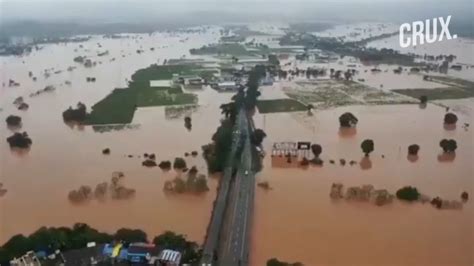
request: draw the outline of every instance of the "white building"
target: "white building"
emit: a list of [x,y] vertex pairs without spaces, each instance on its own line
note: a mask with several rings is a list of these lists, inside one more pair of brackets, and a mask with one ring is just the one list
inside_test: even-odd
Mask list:
[[182,256],[180,252],[168,249],[164,249],[160,254],[158,258],[158,265],[161,266],[178,266],[180,265],[181,257]]

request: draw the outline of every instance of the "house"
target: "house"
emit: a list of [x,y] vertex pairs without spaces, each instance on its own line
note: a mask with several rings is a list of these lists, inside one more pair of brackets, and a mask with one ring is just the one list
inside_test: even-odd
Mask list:
[[16,258],[11,261],[10,260],[10,265],[19,266],[41,266],[41,264],[35,253],[33,251],[29,251],[23,256],[17,259]]
[[140,243],[133,243],[128,247],[127,256],[127,260],[132,263],[145,263],[149,262],[152,258],[153,256],[157,256],[159,254],[159,250],[156,246],[152,244]]
[[268,76],[260,80],[260,85],[265,86],[269,86],[273,85],[274,80],[273,79],[272,77]]
[[160,254],[158,258],[158,265],[161,266],[178,266],[180,265],[181,257],[182,256],[180,252],[168,249],[164,249]]

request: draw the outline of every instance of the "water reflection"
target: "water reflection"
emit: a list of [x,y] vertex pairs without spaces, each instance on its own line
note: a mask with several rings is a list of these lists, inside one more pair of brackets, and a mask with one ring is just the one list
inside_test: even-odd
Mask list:
[[68,126],[69,128],[73,130],[77,129],[79,131],[84,131],[85,127],[84,124],[78,122],[72,121],[64,121],[64,124]]
[[31,147],[26,148],[10,147],[10,150],[12,154],[17,156],[19,157],[23,157],[27,156],[30,151]]
[[22,127],[22,124],[18,125],[7,125],[7,127],[10,131],[15,132],[19,131]]
[[444,129],[450,131],[452,131],[456,129],[457,128],[456,124],[448,124],[444,123],[443,126]]
[[419,157],[420,156],[416,155],[408,154],[407,156],[407,160],[413,163],[417,161],[418,161]]
[[92,126],[94,132],[101,133],[111,132],[113,131],[132,130],[138,130],[140,127],[140,125],[136,124],[127,124],[123,125],[96,125]]
[[361,169],[364,170],[368,170],[372,168],[372,162],[370,158],[371,157],[366,156],[362,157],[362,158],[359,163]]
[[455,160],[456,156],[456,153],[454,152],[444,152],[446,153],[439,154],[437,157],[438,161],[443,163],[447,162],[451,162]]
[[339,127],[338,135],[343,138],[350,138],[354,137],[357,133],[357,128],[355,127]]

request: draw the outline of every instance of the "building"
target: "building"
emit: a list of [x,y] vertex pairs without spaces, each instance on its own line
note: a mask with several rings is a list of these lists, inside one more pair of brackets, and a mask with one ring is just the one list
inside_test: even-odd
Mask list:
[[127,260],[132,263],[146,263],[159,254],[159,250],[156,246],[152,244],[140,243],[133,243],[128,247],[127,254]]
[[263,86],[269,86],[273,85],[274,79],[272,77],[268,76],[266,76],[266,77],[260,80],[260,85]]
[[170,87],[172,83],[171,80],[150,80],[149,83],[150,87],[153,88],[166,87]]
[[10,260],[10,265],[15,266],[41,266],[41,264],[35,253],[32,251],[30,251],[26,253],[26,254],[19,258],[16,258],[11,261]]
[[201,77],[193,75],[183,75],[173,74],[173,78],[172,79],[173,83],[178,84],[187,85],[200,86],[204,84],[204,80]]
[[234,81],[222,81],[224,82],[219,82],[214,85],[214,88],[219,91],[237,91],[240,87],[241,86]]
[[160,254],[158,258],[158,265],[161,266],[179,266],[181,261],[181,256],[182,256],[180,252],[168,249],[164,249]]

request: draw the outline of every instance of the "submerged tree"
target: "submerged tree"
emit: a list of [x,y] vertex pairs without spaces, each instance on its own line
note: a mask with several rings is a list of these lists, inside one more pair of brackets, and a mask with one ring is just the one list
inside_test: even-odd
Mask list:
[[282,261],[279,261],[279,260],[275,258],[272,258],[268,260],[266,264],[268,266],[304,266],[303,264],[299,262],[291,263],[286,262]]
[[173,164],[173,168],[176,169],[182,170],[186,168],[186,162],[183,158],[179,157],[176,157]]
[[446,113],[444,117],[444,123],[448,125],[451,125],[456,124],[456,123],[458,120],[457,116],[453,113]]
[[457,143],[455,140],[451,139],[442,139],[439,144],[441,148],[442,148],[445,153],[454,153],[457,148]]
[[262,143],[265,137],[267,136],[265,132],[261,129],[257,129],[253,132],[252,137],[252,143],[257,146],[260,146]]
[[397,198],[401,200],[411,201],[415,201],[419,199],[420,195],[416,187],[407,186],[397,190],[396,195]]
[[75,110],[71,107],[64,111],[62,115],[65,122],[84,122],[86,118],[87,114],[87,109],[84,103],[78,102]]
[[343,127],[352,127],[357,125],[358,121],[357,117],[351,113],[350,112],[346,112],[339,117],[340,126]]
[[311,146],[311,150],[315,158],[319,158],[319,157],[322,152],[322,146],[318,144],[312,144]]
[[428,100],[428,97],[425,95],[423,95],[419,97],[420,103],[421,104],[426,104]]
[[17,127],[21,125],[22,121],[21,117],[13,115],[11,115],[7,117],[6,120],[7,125],[13,127]]
[[368,157],[370,153],[374,150],[374,141],[370,139],[365,139],[361,144],[361,148],[364,153],[366,157]]
[[17,132],[18,133],[15,133],[11,136],[7,138],[7,142],[8,142],[11,148],[17,148],[26,149],[30,147],[32,143],[32,140],[31,140],[26,132],[21,133]]
[[417,155],[420,148],[420,146],[416,144],[413,144],[409,146],[408,149],[408,153],[409,155],[413,155],[415,156]]

